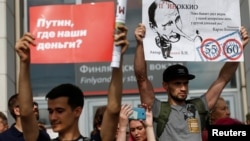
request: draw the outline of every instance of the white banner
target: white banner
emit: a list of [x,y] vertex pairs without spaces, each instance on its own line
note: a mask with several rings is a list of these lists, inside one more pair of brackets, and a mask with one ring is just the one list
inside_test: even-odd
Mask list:
[[144,39],[144,47],[145,59],[149,61],[214,61],[218,62],[227,61],[244,61],[240,30],[241,25],[239,0],[162,0],[143,0],[142,17],[142,21],[146,28],[146,35]]

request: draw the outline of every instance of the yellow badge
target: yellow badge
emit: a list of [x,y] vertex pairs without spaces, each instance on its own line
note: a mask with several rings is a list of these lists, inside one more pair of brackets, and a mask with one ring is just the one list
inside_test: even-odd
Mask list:
[[190,131],[192,133],[199,133],[200,132],[198,119],[194,118],[190,118],[186,120],[188,121],[189,132]]

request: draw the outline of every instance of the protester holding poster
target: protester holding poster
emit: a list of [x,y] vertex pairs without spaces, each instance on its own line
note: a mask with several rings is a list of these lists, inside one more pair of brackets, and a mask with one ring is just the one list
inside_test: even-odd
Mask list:
[[106,110],[104,114],[102,123],[101,128],[101,135],[102,141],[113,141],[115,138],[115,134],[117,129],[119,118],[119,113],[121,108],[121,104],[123,85],[123,80],[122,82],[123,76],[123,57],[128,47],[129,41],[128,43],[127,36],[127,28],[123,25],[118,25],[118,30],[122,32],[116,35],[118,36],[115,36],[115,45],[117,46],[121,46],[120,66],[121,67],[115,68],[117,67],[112,67],[112,77],[108,90],[108,102]]
[[[55,141],[70,140],[80,140],[84,141],[89,139],[81,135],[78,125],[79,118],[82,112],[84,103],[84,99],[82,91],[76,86],[72,84],[62,84],[58,86],[53,88],[46,96],[48,103],[49,119],[51,123],[53,131],[58,133],[59,136],[55,139],[52,139]],[[36,46],[34,35],[30,33],[26,33],[22,38],[18,40],[15,47],[16,51],[20,58],[19,86],[19,97],[22,127],[23,127],[23,133],[26,141],[36,141],[40,139],[39,128],[37,122],[37,120],[34,115],[32,107],[33,101],[32,89],[30,79],[30,45]],[[119,117],[119,112],[121,107],[122,85],[122,62],[119,68],[113,68],[112,75],[112,80],[111,80],[108,92],[108,104],[107,109],[104,116],[104,123],[102,126],[102,135],[103,141],[109,141],[114,139]],[[128,47],[128,42],[126,38],[127,34],[127,28],[122,25],[118,27],[121,32],[115,37],[115,44],[121,46],[122,50],[121,61],[124,54]]]
[[[79,131],[78,124],[79,118],[83,109],[84,99],[82,91],[77,86],[70,84],[63,84],[53,88],[46,96],[48,100],[48,104],[49,118],[53,131],[58,133],[59,137],[52,140],[56,141],[65,140],[72,140],[81,139],[84,141],[88,140],[88,138],[82,136]],[[33,98],[30,77],[30,45],[36,46],[34,35],[30,33],[25,33],[23,37],[17,41],[15,48],[20,58],[19,86],[19,100],[20,108],[21,122],[23,129],[23,134],[26,141],[40,141],[41,135],[38,131],[39,131],[38,121],[33,112],[33,109],[31,105],[33,105]],[[41,141],[50,141],[50,139],[44,139]]]
[[[173,141],[202,141],[201,134],[202,129],[201,125],[204,123],[196,107],[196,104],[187,103],[186,99],[188,94],[189,87],[188,86],[189,81],[195,78],[194,74],[190,74],[185,66],[177,64],[170,66],[164,71],[163,76],[163,81],[162,83],[163,87],[166,91],[168,98],[168,105],[162,105],[163,103],[155,97],[153,86],[147,76],[147,64],[144,57],[144,48],[143,40],[145,36],[146,30],[145,26],[143,24],[139,24],[135,31],[135,37],[137,41],[137,45],[134,63],[134,68],[139,90],[141,101],[142,103],[146,103],[147,105],[152,106],[153,116],[157,119],[154,123],[155,132],[159,141],[164,141],[168,140]],[[221,93],[223,89],[231,79],[234,75],[238,67],[239,62],[226,62],[220,71],[218,77],[211,85],[205,94],[196,99],[204,109],[205,113],[213,108]],[[249,38],[246,28],[242,27],[241,29],[241,33],[243,48],[248,44]],[[169,116],[163,119],[163,124],[158,124],[162,116],[162,112],[159,112],[163,109],[167,109],[171,110]],[[158,127],[163,127],[161,131]]]

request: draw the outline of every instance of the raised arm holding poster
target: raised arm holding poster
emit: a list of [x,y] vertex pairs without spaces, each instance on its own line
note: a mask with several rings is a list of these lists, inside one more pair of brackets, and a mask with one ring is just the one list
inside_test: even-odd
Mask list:
[[243,53],[243,49],[241,41],[240,30],[241,25],[239,0],[171,0],[143,0],[142,17],[143,23],[146,27],[146,35],[143,42],[144,46],[145,59],[151,61],[218,61],[244,61]]
[[[117,0],[116,17],[116,25],[117,27],[120,23],[121,24],[125,25],[126,18],[127,4],[127,0]],[[113,53],[112,54],[112,58],[111,67],[118,68],[119,68],[120,64],[121,48],[122,47],[116,46],[114,45]],[[116,33],[119,32],[116,28]]]
[[70,63],[93,62],[111,62],[112,57],[113,45],[113,37],[115,25],[114,4],[113,2],[100,2],[96,3],[90,3],[78,5],[53,5],[30,7],[30,32],[35,35],[36,39],[37,46],[31,48],[31,63],[39,64],[60,63]]

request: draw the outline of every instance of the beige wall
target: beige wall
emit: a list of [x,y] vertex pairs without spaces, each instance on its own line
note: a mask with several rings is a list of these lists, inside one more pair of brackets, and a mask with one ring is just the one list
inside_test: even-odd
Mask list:
[[[246,94],[242,93],[243,98],[242,98],[244,103],[244,101],[246,102],[244,106],[243,104],[244,116],[244,120],[247,112],[250,112],[250,61],[249,63],[250,57],[250,46],[249,44],[245,50],[244,55],[245,59],[244,57],[245,62],[244,63],[244,67],[241,69],[244,69],[244,71],[241,71],[244,73],[242,78],[241,78],[244,83],[245,81],[245,85],[243,82],[241,87],[244,93],[244,89],[246,90]],[[241,19],[242,25],[246,27],[248,29],[248,33],[250,33],[250,12],[249,10],[250,4],[249,0],[241,0]]]
[[[15,76],[16,71],[15,66],[15,55],[14,51],[15,35],[15,10],[14,6],[15,0],[0,0],[0,16],[1,20],[0,25],[0,46],[1,44],[0,51],[0,86],[1,94],[0,110],[7,114],[8,113],[7,108],[7,101],[10,96],[15,92],[16,74]],[[14,120],[9,118],[11,123],[12,120]],[[9,114],[8,117],[10,116]]]

